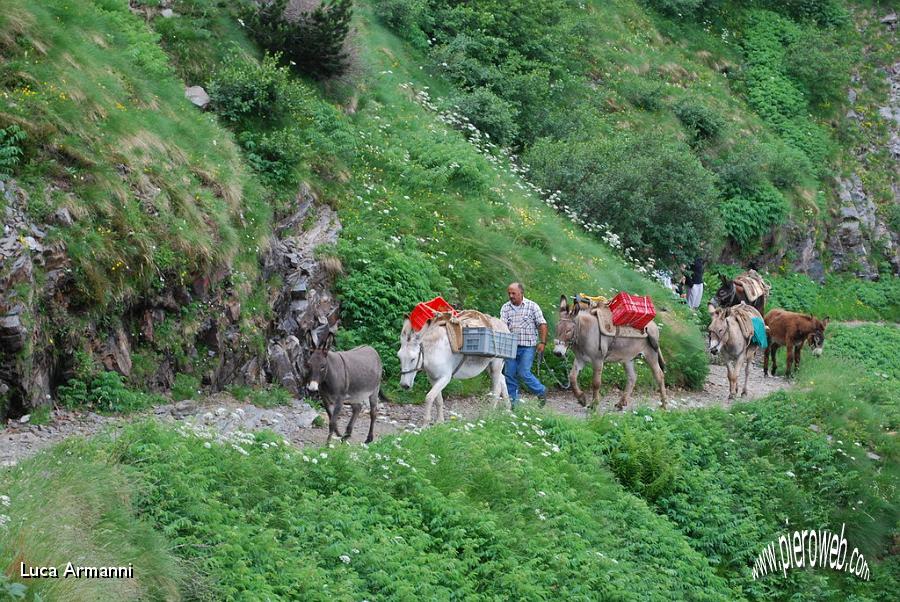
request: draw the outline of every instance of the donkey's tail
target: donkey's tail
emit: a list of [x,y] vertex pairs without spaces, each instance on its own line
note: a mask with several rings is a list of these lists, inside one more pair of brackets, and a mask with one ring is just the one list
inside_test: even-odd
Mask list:
[[391,403],[391,401],[385,394],[381,388],[379,386],[378,396],[380,401],[381,401],[385,403]]
[[657,353],[658,360],[660,368],[664,373],[666,369],[666,366],[660,346],[657,338],[648,335],[648,340],[651,346]]

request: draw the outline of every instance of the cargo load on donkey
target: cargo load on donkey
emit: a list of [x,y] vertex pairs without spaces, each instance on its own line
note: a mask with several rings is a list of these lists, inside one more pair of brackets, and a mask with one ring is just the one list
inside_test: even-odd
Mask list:
[[[505,323],[494,317],[472,310],[457,311],[438,296],[429,302],[418,304],[405,321],[401,332],[398,356],[401,366],[400,386],[408,390],[413,386],[416,373],[421,370],[425,372],[432,386],[425,399],[425,421],[430,422],[432,403],[437,402],[438,421],[443,421],[443,403],[442,392],[451,379],[467,379],[481,374],[486,368],[490,369],[492,381],[492,394],[496,399],[508,399],[508,393],[502,372],[505,357],[516,357],[516,337],[510,333]],[[440,311],[434,308],[450,308],[446,311]],[[422,315],[431,314],[422,321]]]

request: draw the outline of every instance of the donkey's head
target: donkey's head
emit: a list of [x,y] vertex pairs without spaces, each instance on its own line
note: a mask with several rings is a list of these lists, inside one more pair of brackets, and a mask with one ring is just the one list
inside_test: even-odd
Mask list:
[[712,355],[716,355],[720,351],[727,340],[729,335],[729,327],[725,310],[718,308],[711,313],[711,321],[708,330],[708,350]]
[[556,356],[561,357],[565,355],[567,351],[575,342],[576,328],[575,318],[580,310],[580,304],[576,302],[570,305],[565,295],[561,295],[559,309],[558,317],[554,339],[554,347],[553,351]]
[[312,392],[317,392],[325,381],[327,377],[328,367],[328,349],[333,341],[333,334],[329,333],[319,345],[315,345],[312,337],[308,337],[308,343],[313,349],[307,363],[309,374],[308,378],[307,389]]
[[400,361],[401,372],[400,379],[400,386],[404,389],[408,389],[412,388],[416,374],[422,367],[424,361],[421,336],[421,332],[416,332],[413,328],[410,320],[406,319],[403,324],[400,337],[400,348],[397,354]]
[[814,319],[814,328],[807,337],[807,344],[812,351],[813,355],[820,357],[823,351],[825,330],[829,321],[829,317],[827,317],[822,320]]
[[738,304],[740,300],[733,280],[730,280],[720,272],[719,276],[720,280],[720,287],[711,298],[709,304],[711,313],[714,308],[726,308]]

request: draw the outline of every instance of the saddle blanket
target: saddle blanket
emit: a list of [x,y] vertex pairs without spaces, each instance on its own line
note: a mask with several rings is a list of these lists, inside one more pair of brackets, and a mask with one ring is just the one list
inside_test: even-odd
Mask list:
[[751,303],[760,297],[768,294],[771,289],[770,285],[764,281],[760,274],[752,269],[734,278],[735,284],[739,285],[743,288],[748,299]]

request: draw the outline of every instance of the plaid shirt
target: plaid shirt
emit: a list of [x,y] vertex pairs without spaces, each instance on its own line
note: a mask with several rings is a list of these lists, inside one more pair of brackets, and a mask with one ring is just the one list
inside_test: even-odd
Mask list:
[[517,342],[519,346],[532,347],[538,344],[538,326],[546,323],[539,305],[524,297],[522,303],[518,306],[514,306],[511,302],[507,302],[501,307],[500,317],[506,324],[512,333],[517,334]]

